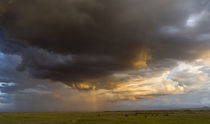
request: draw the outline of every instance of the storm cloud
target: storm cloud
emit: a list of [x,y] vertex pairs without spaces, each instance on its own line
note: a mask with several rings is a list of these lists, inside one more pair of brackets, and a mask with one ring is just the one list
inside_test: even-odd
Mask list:
[[[1,10],[1,25],[4,36],[4,46],[3,50],[6,53],[19,54],[22,58],[22,63],[17,67],[20,71],[27,70],[33,77],[61,81],[68,83],[86,81],[101,81],[105,78],[110,81],[109,76],[115,73],[134,70],[143,68],[149,65],[153,66],[160,61],[166,59],[184,60],[189,61],[195,59],[204,50],[208,48],[208,41],[199,42],[194,38],[206,33],[209,29],[203,26],[209,23],[200,19],[205,24],[195,25],[198,27],[190,27],[190,22],[186,22],[189,17],[194,13],[198,14],[209,9],[205,6],[208,1],[185,0],[187,1],[161,0],[156,1],[146,0],[98,0],[36,0],[32,1],[22,0],[12,0],[10,1],[2,1]],[[165,65],[161,65],[163,68]]]
[[[210,2],[206,0],[92,0],[0,0],[0,109],[4,110],[25,111],[83,111],[115,109],[120,110],[124,109],[122,106],[125,102],[127,106],[134,105],[132,104],[150,107],[173,107],[167,104],[166,100],[173,103],[173,98],[178,101],[176,107],[180,107],[183,99],[196,93],[196,98],[189,98],[189,102],[185,102],[188,106],[191,102],[195,105],[201,105],[196,101],[200,98],[207,100],[202,105],[209,105],[209,100],[207,98],[209,84],[210,32]],[[79,103],[85,103],[88,105],[82,107]],[[138,102],[131,103],[129,102],[139,100]]]

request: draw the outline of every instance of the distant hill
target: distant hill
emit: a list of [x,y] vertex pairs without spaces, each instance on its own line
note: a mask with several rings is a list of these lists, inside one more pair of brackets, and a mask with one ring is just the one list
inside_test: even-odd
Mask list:
[[198,110],[209,111],[210,109],[210,107],[206,106],[199,108],[186,108],[182,110]]
[[197,108],[200,110],[210,110],[210,107],[206,106],[205,106],[201,108]]

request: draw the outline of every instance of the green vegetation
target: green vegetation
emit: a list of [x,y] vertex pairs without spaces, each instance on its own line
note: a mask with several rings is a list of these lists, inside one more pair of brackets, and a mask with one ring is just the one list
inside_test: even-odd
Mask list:
[[108,112],[86,113],[1,113],[0,116],[0,124],[210,124],[210,111],[152,111],[148,112]]

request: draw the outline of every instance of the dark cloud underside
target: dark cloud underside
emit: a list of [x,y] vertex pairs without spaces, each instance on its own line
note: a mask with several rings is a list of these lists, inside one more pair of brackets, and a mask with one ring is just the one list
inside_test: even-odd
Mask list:
[[[33,77],[69,82],[91,81],[96,82],[99,80],[111,81],[115,79],[109,78],[112,74],[119,72],[134,70],[136,69],[135,62],[141,68],[146,66],[145,61],[156,68],[155,64],[162,60],[166,59],[185,60],[189,61],[195,58],[204,50],[208,48],[208,42],[197,42],[194,37],[199,34],[198,31],[204,33],[209,30],[200,25],[195,29],[187,29],[185,26],[186,19],[193,13],[198,13],[202,12],[206,1],[188,0],[184,1],[180,0],[126,0],[35,0],[31,1],[25,0],[16,0],[6,1],[2,0],[0,7],[0,18],[2,31],[4,35],[4,40],[2,50],[6,53],[19,54],[22,58],[22,62],[18,67],[19,70],[28,70]],[[172,34],[166,34],[177,30],[181,30],[180,33]],[[160,69],[166,65],[160,65]],[[173,26],[177,28],[172,30]],[[206,24],[209,22],[203,22]]]

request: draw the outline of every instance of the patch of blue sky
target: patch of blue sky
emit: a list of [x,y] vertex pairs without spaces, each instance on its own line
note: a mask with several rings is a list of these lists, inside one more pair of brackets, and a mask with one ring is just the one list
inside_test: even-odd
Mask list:
[[175,79],[171,76],[169,75],[165,78],[168,80],[173,80]]
[[183,86],[185,85],[181,82],[180,82],[173,77],[169,75],[165,78],[168,80],[171,80],[177,82],[179,86]]

